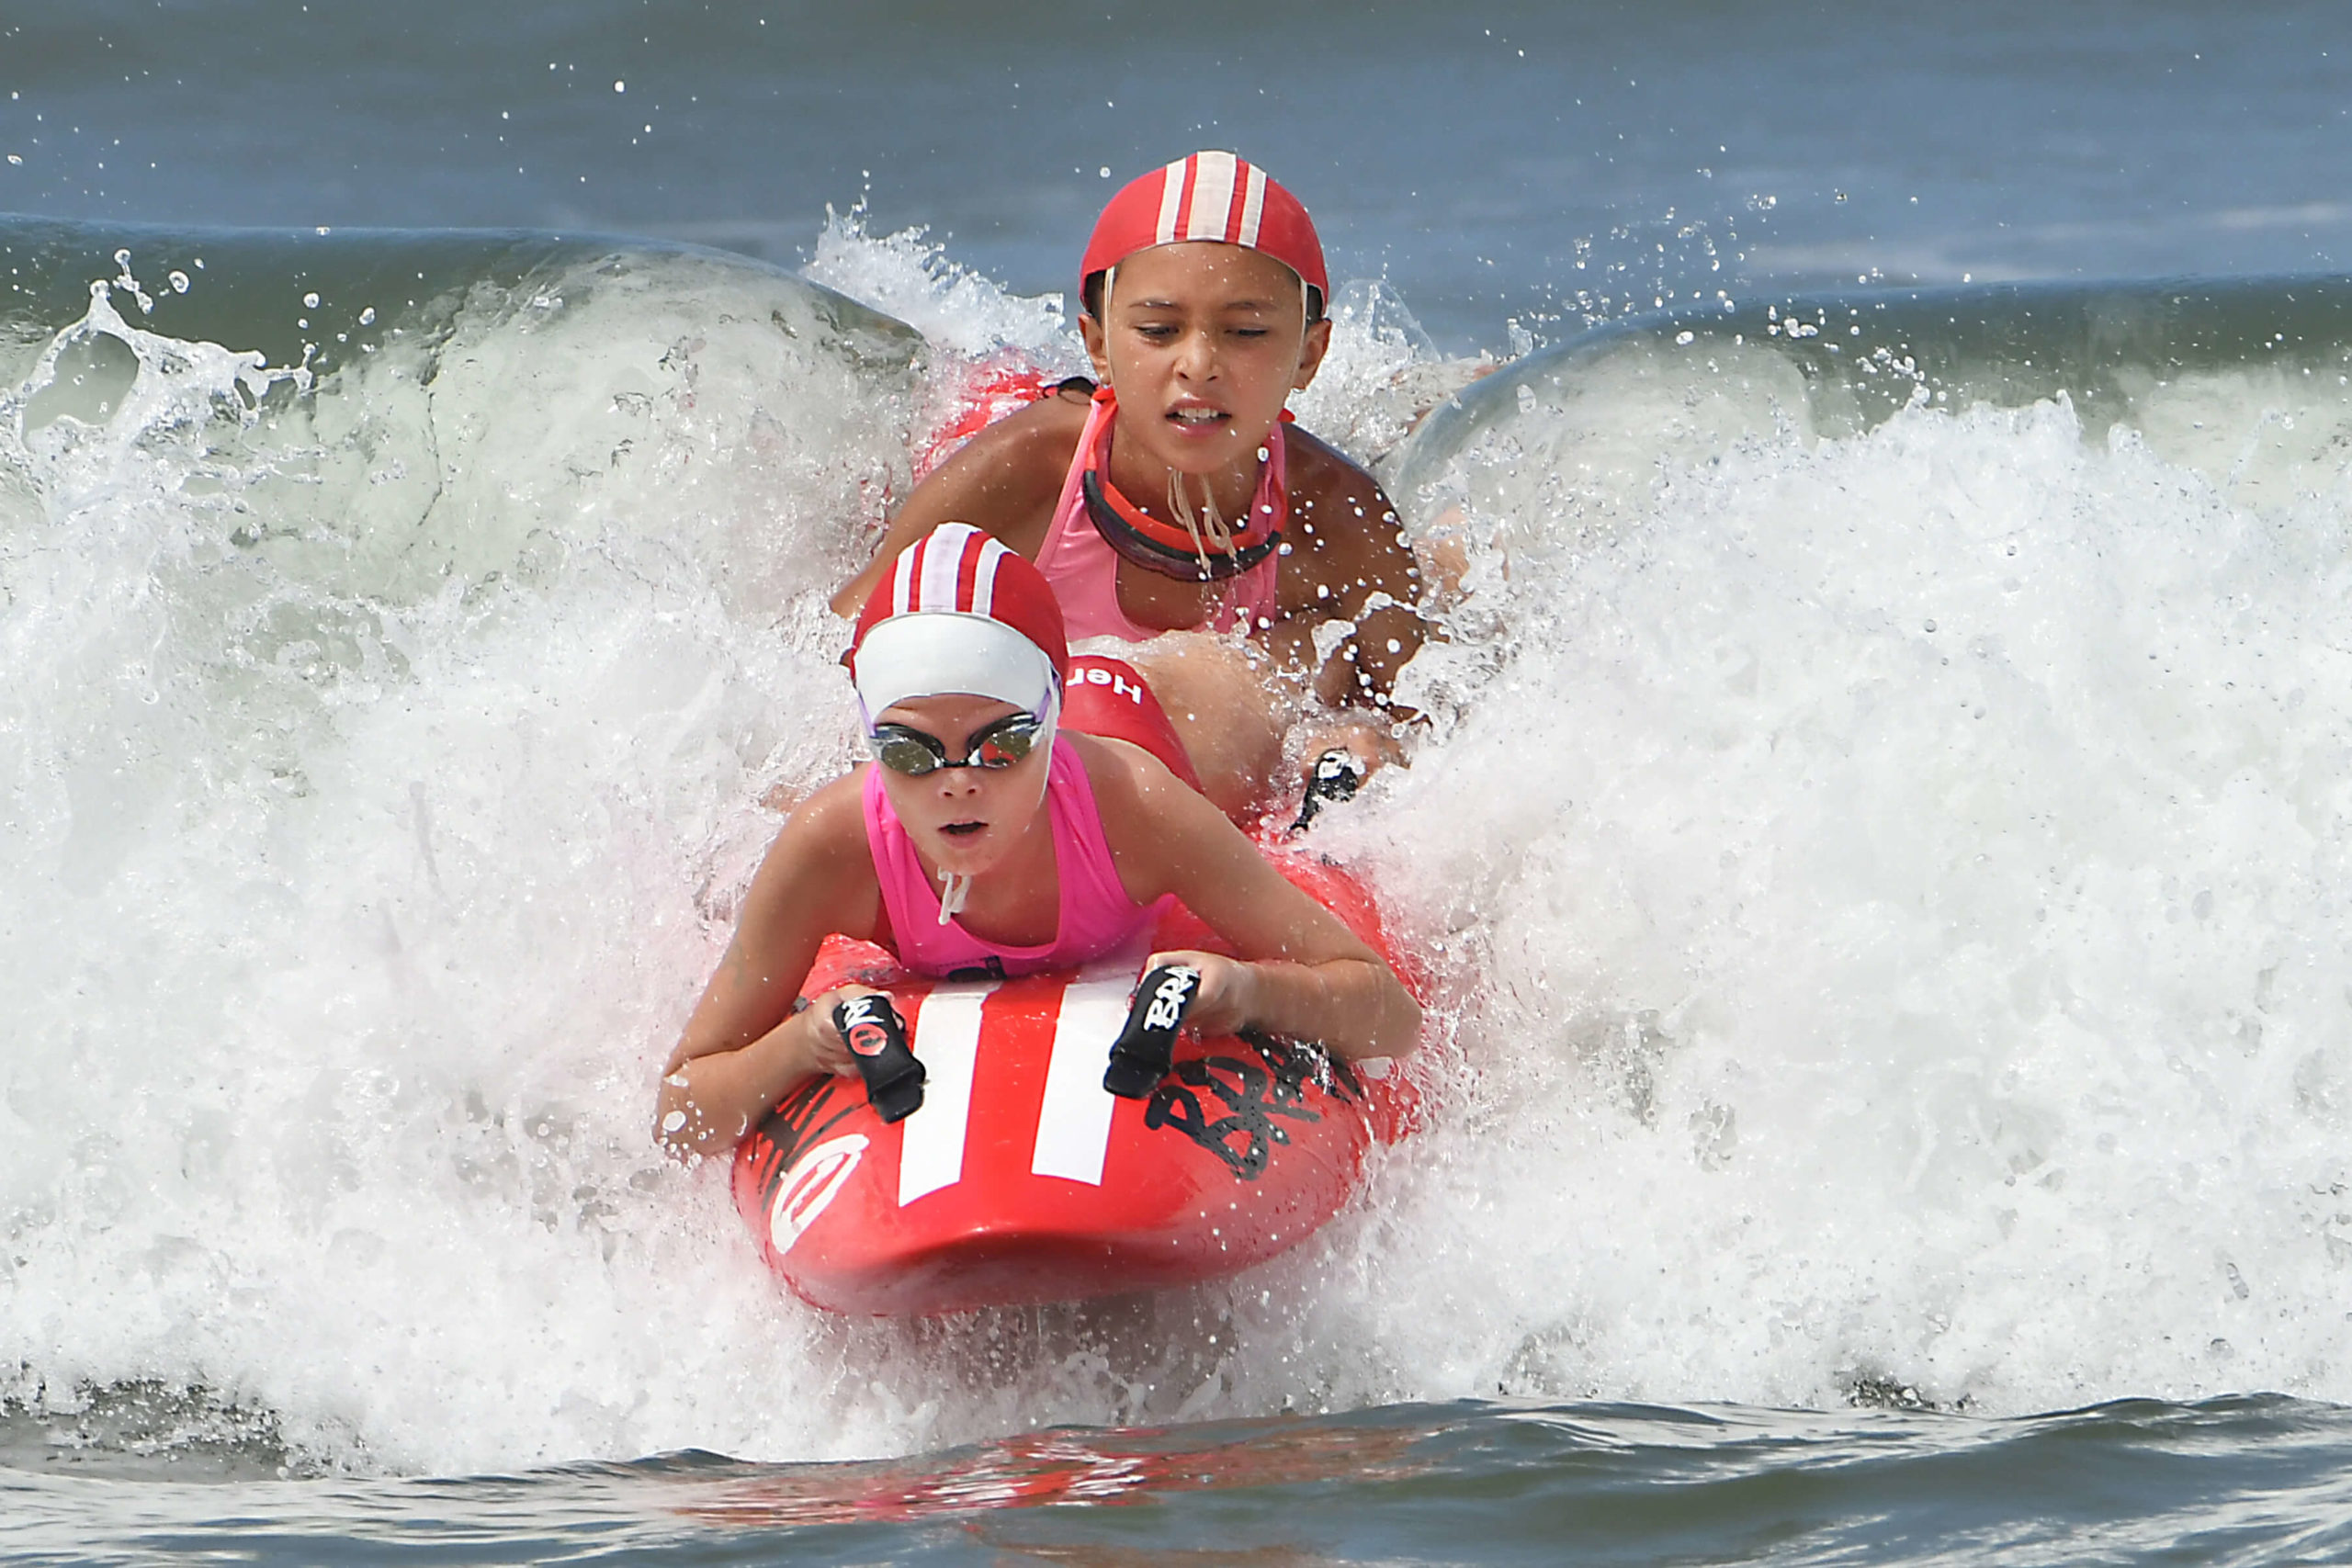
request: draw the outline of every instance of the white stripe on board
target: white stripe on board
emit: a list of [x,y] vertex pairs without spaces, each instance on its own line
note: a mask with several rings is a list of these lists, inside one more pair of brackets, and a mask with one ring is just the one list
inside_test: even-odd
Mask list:
[[1057,1018],[1051,1058],[1041,1100],[1032,1172],[1098,1186],[1102,1181],[1115,1098],[1101,1086],[1111,1043],[1120,1032],[1137,973],[1135,964],[1112,962],[1088,965],[1065,989]]
[[960,1181],[983,1004],[996,982],[940,986],[924,999],[918,1014],[914,1047],[927,1072],[922,1105],[901,1123],[902,1134],[898,1201],[902,1207],[919,1198]]
[[1187,240],[1227,241],[1227,226],[1237,177],[1236,158],[1232,153],[1206,152],[1195,155],[1197,173],[1184,235]]

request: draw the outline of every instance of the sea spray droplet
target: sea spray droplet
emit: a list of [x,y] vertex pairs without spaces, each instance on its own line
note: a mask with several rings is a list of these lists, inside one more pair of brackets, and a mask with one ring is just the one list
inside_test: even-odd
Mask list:
[[187,294],[191,287],[191,282],[187,275],[184,272],[175,269],[167,274],[167,281],[175,293]]
[[359,324],[363,326],[367,326],[374,324],[377,313],[374,308],[370,306],[363,310],[358,319]]
[[321,298],[315,291],[304,294],[302,302],[306,309],[317,309],[321,303]]

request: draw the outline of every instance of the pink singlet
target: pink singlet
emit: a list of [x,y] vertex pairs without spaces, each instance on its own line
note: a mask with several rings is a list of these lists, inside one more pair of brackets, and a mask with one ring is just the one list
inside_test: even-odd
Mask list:
[[[1080,482],[1090,466],[1105,463],[1115,402],[1100,395],[1093,400],[1035,564],[1055,588],[1071,640],[1107,635],[1129,641],[1148,641],[1162,632],[1132,621],[1119,606],[1116,576],[1120,559],[1089,518]],[[1238,626],[1251,631],[1279,615],[1276,579],[1280,557],[1278,551],[1227,581],[1204,628],[1219,632]],[[1251,511],[1269,506],[1286,511],[1286,452],[1283,428],[1278,422],[1269,436]]]
[[862,794],[866,829],[888,931],[886,939],[902,964],[917,973],[938,976],[978,970],[994,977],[1074,967],[1142,942],[1174,901],[1171,895],[1140,907],[1129,898],[1118,877],[1083,762],[1066,740],[1057,739],[1051,752],[1046,795],[1060,895],[1057,937],[1049,943],[1023,948],[988,942],[969,933],[956,920],[941,923],[939,890],[927,875],[883,788],[879,764],[870,764]]

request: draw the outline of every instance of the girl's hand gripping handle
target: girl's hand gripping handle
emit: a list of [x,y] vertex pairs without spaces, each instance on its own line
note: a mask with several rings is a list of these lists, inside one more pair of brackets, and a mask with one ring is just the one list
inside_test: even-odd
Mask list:
[[1200,982],[1200,972],[1187,965],[1168,964],[1148,972],[1138,984],[1126,1022],[1112,1047],[1103,1082],[1106,1092],[1136,1100],[1148,1095],[1171,1066],[1173,1043]]
[[836,1005],[832,1022],[853,1055],[876,1112],[885,1123],[901,1121],[922,1104],[926,1071],[909,1047],[905,1024],[885,993],[876,991]]

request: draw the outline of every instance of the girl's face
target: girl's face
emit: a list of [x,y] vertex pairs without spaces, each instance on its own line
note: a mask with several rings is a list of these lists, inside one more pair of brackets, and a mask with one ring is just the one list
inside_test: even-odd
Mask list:
[[[888,798],[922,853],[941,872],[973,876],[1001,865],[1041,818],[1048,764],[1047,749],[1041,745],[1009,767],[947,766],[920,776],[908,776],[876,762]],[[876,716],[876,723],[900,726],[935,739],[952,763],[967,760],[974,737],[1001,720],[1024,712],[1003,701],[968,695],[940,695],[908,699]]]
[[1189,242],[1149,248],[1127,258],[1113,273],[1101,320],[1081,316],[1081,329],[1098,376],[1118,395],[1118,434],[1176,472],[1203,475],[1258,462],[1258,454],[1291,391],[1309,386],[1329,342],[1329,321],[1304,325],[1304,284],[1286,265],[1253,249],[1214,242]]

